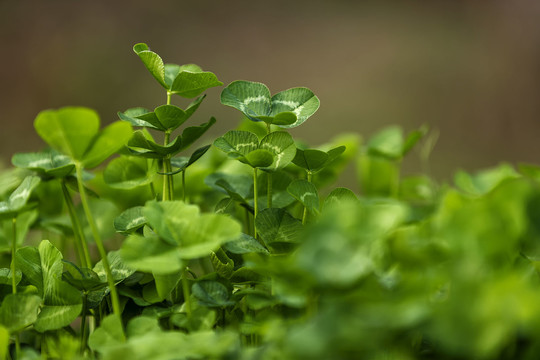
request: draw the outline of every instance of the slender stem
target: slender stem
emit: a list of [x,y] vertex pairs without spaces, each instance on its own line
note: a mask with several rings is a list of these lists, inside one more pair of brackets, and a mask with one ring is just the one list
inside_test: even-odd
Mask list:
[[68,190],[64,179],[61,179],[61,185],[65,202],[67,206],[73,229],[75,241],[75,246],[77,250],[81,263],[81,265],[88,268],[92,268],[92,263],[90,255],[87,242],[85,238],[83,230],[77,215],[75,209],[72,198]]
[[82,165],[78,162],[76,165],[76,170],[78,183],[81,201],[87,220],[89,224],[98,250],[102,260],[103,267],[107,277],[107,281],[109,286],[112,303],[113,313],[121,319],[121,309],[118,295],[112,274],[106,251],[89,206],[85,188],[84,189],[82,174]]
[[20,355],[21,350],[20,339],[20,333],[17,333],[15,336],[15,359],[17,359],[17,360],[21,358]]
[[183,293],[186,311],[188,317],[192,316],[191,315],[191,308],[190,291],[189,282],[187,278],[187,268],[186,266],[183,270],[182,277],[182,283]]
[[250,223],[250,219],[249,210],[246,208],[244,208],[245,212],[245,222],[246,230],[245,228],[246,234],[249,234],[251,230]]
[[167,92],[167,105],[170,105],[171,101],[171,99],[172,93],[168,91]]
[[267,174],[267,204],[268,208],[272,208],[272,193],[273,179],[272,174],[273,173],[269,172]]
[[186,202],[186,190],[185,173],[185,169],[181,172],[182,176],[181,175],[182,183],[182,197],[184,202]]
[[149,186],[150,188],[152,199],[156,199],[157,198],[153,182],[150,182]]
[[268,123],[266,123],[267,128],[267,132],[268,134],[272,132],[271,129],[271,125]]
[[[304,205],[302,220],[302,224],[305,225],[307,220],[307,209]],[[307,181],[310,182],[312,181],[312,172],[308,170],[307,173]]]
[[17,247],[17,236],[16,221],[16,217],[13,217],[12,220],[13,237],[12,244],[11,274],[12,278],[12,293],[15,294],[17,293],[16,272],[16,268],[15,259]]
[[[171,160],[168,154],[163,160],[163,172],[167,174],[164,175],[162,200],[165,201],[169,200],[173,200],[173,178],[170,174],[172,171]],[[166,131],[164,139],[164,146],[168,146],[170,139],[170,131]]]
[[254,237],[257,238],[257,233],[256,220],[258,213],[258,200],[257,179],[257,168],[253,168],[253,172],[254,192],[254,214],[253,223],[254,233]]
[[86,291],[83,291],[82,299],[83,303],[82,312],[81,311],[82,316],[81,321],[81,346],[80,351],[83,355],[86,349],[87,339],[87,327],[86,323],[87,315],[86,317],[87,307],[87,295],[88,295]]

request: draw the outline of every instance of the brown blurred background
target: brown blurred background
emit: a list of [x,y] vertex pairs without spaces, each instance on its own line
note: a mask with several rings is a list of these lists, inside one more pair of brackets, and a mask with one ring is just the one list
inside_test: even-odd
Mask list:
[[[308,86],[321,100],[321,109],[292,134],[317,145],[342,132],[357,132],[367,137],[388,124],[399,124],[409,131],[425,123],[440,131],[440,137],[431,159],[431,168],[439,178],[448,179],[458,167],[471,170],[496,164],[501,161],[540,163],[540,41],[540,2],[531,0],[495,1],[316,1],[216,1],[204,0],[190,1],[158,0],[148,1],[0,0],[0,42],[2,46],[0,61],[0,103],[1,107],[0,156],[6,163],[14,152],[38,150],[43,144],[33,130],[33,120],[40,110],[70,105],[80,105],[96,108],[105,123],[116,120],[116,111],[136,106],[153,108],[165,102],[165,92],[154,80],[131,49],[136,42],[145,42],[169,63],[195,63],[216,74],[226,84],[237,79],[259,81],[268,85],[273,93],[295,86]],[[203,122],[213,115],[219,120],[212,133],[217,136],[234,127],[240,118],[237,111],[219,104],[220,87],[210,90],[195,120]],[[173,103],[183,105],[187,103],[178,98]]]

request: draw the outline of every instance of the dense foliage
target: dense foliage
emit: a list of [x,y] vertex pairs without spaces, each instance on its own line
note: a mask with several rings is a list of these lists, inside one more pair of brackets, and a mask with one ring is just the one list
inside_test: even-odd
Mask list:
[[[239,127],[205,143],[204,134],[217,121],[213,118],[199,125],[184,126],[201,105],[207,88],[223,85],[214,74],[194,65],[166,64],[143,43],[133,48],[156,81],[165,89],[167,102],[153,109],[133,108],[118,113],[119,120],[100,130],[100,117],[91,109],[71,107],[40,112],[34,127],[48,147],[40,153],[15,154],[12,168],[0,172],[0,303],[0,359],[274,359],[537,359],[540,354],[540,283],[538,275],[540,254],[540,167],[504,165],[475,174],[457,172],[453,185],[436,183],[428,174],[428,158],[436,137],[424,127],[405,135],[399,127],[387,127],[361,145],[359,136],[345,135],[315,149],[293,138],[286,129],[302,125],[319,108],[319,100],[308,88],[292,88],[273,95],[264,84],[238,80],[223,88],[221,102],[238,110],[245,118]],[[426,174],[404,177],[400,171],[402,161],[414,148],[425,166]],[[332,185],[348,164],[354,163],[361,194]],[[193,100],[185,109],[171,104],[174,95]]]

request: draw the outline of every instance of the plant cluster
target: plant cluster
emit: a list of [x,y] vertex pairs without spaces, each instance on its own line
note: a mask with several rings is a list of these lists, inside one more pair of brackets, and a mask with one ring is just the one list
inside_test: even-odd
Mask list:
[[[246,120],[205,146],[190,150],[216,121],[214,117],[200,125],[184,126],[203,102],[207,88],[223,85],[214,74],[194,65],[167,64],[145,44],[136,44],[133,49],[153,77],[166,91],[166,103],[151,110],[138,107],[118,113],[119,120],[101,130],[99,117],[91,108],[73,107],[43,111],[35,118],[35,129],[48,146],[43,152],[14,154],[13,167],[0,175],[0,359],[281,359],[536,359],[540,353],[539,253],[540,249],[540,167],[525,164],[517,170],[508,164],[476,174],[457,173],[454,186],[437,184],[428,174],[427,161],[436,137],[424,127],[405,135],[400,127],[385,128],[361,146],[359,137],[348,134],[315,149],[293,138],[286,130],[303,124],[319,108],[319,99],[307,88],[299,87],[272,94],[263,83],[234,81],[221,92],[221,104],[238,109]],[[361,195],[343,187],[329,188],[350,162],[356,163]],[[401,160],[413,149],[418,149],[427,173],[418,176],[401,176]],[[192,101],[185,109],[172,104],[173,94]]]

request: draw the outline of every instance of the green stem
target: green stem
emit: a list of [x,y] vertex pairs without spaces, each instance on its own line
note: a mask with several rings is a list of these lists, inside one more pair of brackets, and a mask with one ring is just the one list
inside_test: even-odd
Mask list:
[[272,193],[273,179],[272,174],[273,173],[269,172],[267,174],[267,204],[268,208],[272,208]]
[[84,354],[87,345],[87,330],[86,321],[87,315],[86,317],[87,307],[87,292],[83,290],[82,302],[83,300],[81,315],[82,313],[81,324],[81,346],[80,350],[81,354]]
[[185,174],[185,169],[181,172],[182,174],[181,178],[182,180],[182,197],[184,202],[186,202],[186,191]]
[[254,214],[253,223],[254,233],[254,237],[257,238],[257,233],[256,220],[258,213],[258,200],[257,179],[257,168],[253,168],[253,172],[254,192]]
[[75,246],[77,250],[81,263],[81,265],[88,268],[92,268],[92,263],[88,247],[81,224],[76,213],[73,201],[65,183],[65,179],[61,179],[61,185],[65,202],[67,206],[73,229],[75,241]]
[[113,312],[117,316],[121,319],[121,309],[118,295],[112,274],[106,251],[89,206],[85,188],[84,189],[82,174],[82,165],[77,162],[76,167],[77,178],[81,201],[88,223],[89,224],[99,253],[101,257],[104,270],[106,274],[107,280],[110,290]]
[[12,286],[12,293],[15,294],[17,293],[16,272],[15,255],[16,257],[17,244],[16,217],[13,217],[12,220],[13,237],[12,244],[12,259],[11,264]]
[[191,315],[191,306],[190,293],[189,282],[187,278],[187,268],[186,266],[183,270],[182,275],[182,283],[183,293],[186,311],[188,317],[192,316]]
[[156,200],[155,199],[157,198],[153,182],[150,182],[149,186],[150,188],[152,199]]
[[[163,191],[162,200],[165,201],[169,200],[173,200],[173,178],[171,174],[172,170],[171,162],[169,154],[163,160],[163,172],[165,173],[163,183]],[[164,146],[168,146],[170,139],[170,131],[166,131],[164,139]]]
[[[307,218],[307,208],[304,206],[303,210],[302,223],[304,225],[306,224]],[[310,182],[312,181],[312,172],[308,170],[307,173],[307,181]]]
[[248,234],[251,232],[250,221],[249,210],[246,208],[244,208],[245,212],[245,223],[246,227],[245,231],[247,235]]
[[16,360],[21,359],[20,354],[21,350],[20,339],[20,333],[17,333],[15,336],[15,358]]

